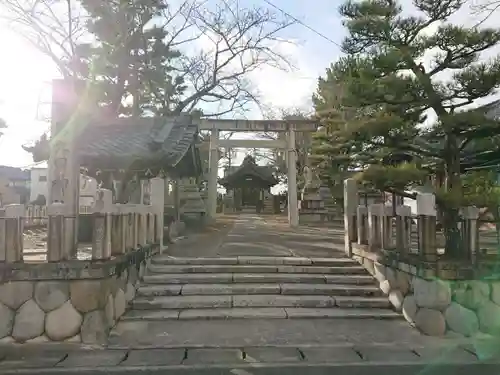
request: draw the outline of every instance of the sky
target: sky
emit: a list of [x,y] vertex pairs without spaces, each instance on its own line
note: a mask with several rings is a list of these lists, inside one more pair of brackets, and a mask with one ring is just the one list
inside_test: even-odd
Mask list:
[[[314,7],[310,0],[271,0],[274,5],[284,10],[326,37],[325,38],[299,24],[293,26],[283,32],[282,37],[290,42],[279,46],[297,68],[293,71],[285,72],[270,68],[264,68],[252,75],[251,79],[261,94],[263,102],[268,106],[280,109],[300,107],[309,110],[311,96],[315,89],[318,77],[324,74],[326,68],[341,56],[340,47],[336,44],[341,42],[345,32],[337,11],[342,0],[314,0]],[[0,115],[10,124],[4,136],[0,138],[0,164],[26,168],[33,166],[31,155],[25,152],[20,146],[36,139],[49,128],[47,118],[50,94],[50,80],[58,75],[49,58],[44,56],[22,38],[11,31],[8,26],[0,20],[0,51],[11,51],[0,58]],[[457,23],[473,23],[466,9],[455,17]],[[241,4],[271,7],[263,0],[240,0]],[[261,113],[252,113],[253,117],[258,119]],[[404,0],[403,3],[410,3],[410,0]]]

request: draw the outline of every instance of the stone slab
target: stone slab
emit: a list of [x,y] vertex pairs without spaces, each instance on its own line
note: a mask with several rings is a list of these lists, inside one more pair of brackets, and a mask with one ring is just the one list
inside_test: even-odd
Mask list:
[[137,291],[138,295],[147,296],[173,296],[181,294],[182,285],[178,284],[168,284],[164,285],[145,285],[140,287]]
[[216,309],[198,309],[184,310],[180,312],[179,317],[180,320],[198,319],[254,319],[260,318],[273,319],[284,319],[288,316],[283,308],[273,307],[267,308],[236,308],[226,309],[222,308]]
[[234,265],[238,264],[238,259],[235,257],[212,257],[208,258],[198,257],[174,257],[163,255],[152,257],[152,264],[176,264],[180,265],[189,264],[193,264],[207,265],[211,264],[224,265]]
[[133,301],[133,309],[180,309],[203,308],[228,308],[232,306],[232,301],[231,296],[219,295],[208,295],[202,296],[196,295],[198,296],[176,296],[156,297],[153,299],[137,299]]
[[374,309],[338,308],[339,307],[331,308],[294,308],[286,307],[285,310],[288,318],[291,319],[303,318],[318,319],[327,318],[350,319],[402,319],[399,314],[388,309]]
[[126,366],[151,366],[174,365],[180,365],[184,359],[185,355],[185,349],[150,349],[146,350],[131,350],[128,355],[127,359],[119,365]]
[[336,296],[335,298],[337,306],[347,308],[389,308],[390,304],[389,300],[385,297],[369,297],[347,296]]
[[285,295],[300,295],[304,294],[313,295],[374,295],[380,292],[378,287],[369,285],[322,284],[281,284],[281,293]]
[[363,361],[356,351],[351,347],[317,347],[315,348],[302,348],[300,349],[304,356],[304,360],[308,362],[315,363],[355,363]]
[[357,285],[365,284],[363,285],[369,284],[374,285],[374,280],[375,280],[372,276],[364,275],[325,275],[326,283],[331,284],[359,284]]
[[154,321],[178,319],[180,310],[152,310],[154,311],[146,310],[130,310],[120,319],[123,321]]
[[62,351],[58,353],[43,353],[43,352],[34,354],[32,353],[21,354],[19,353],[12,353],[6,356],[6,357],[0,364],[0,371],[9,369],[42,368],[54,367],[66,357],[67,353]]
[[202,274],[207,273],[270,273],[277,271],[277,266],[271,265],[155,265],[148,268],[151,273],[176,274],[186,274],[198,273]]
[[282,258],[284,266],[285,265],[311,265],[312,263],[311,259],[310,258],[302,257],[284,257]]
[[435,363],[466,363],[477,362],[478,358],[473,354],[462,347],[458,346],[428,346],[426,347],[413,347],[412,349],[421,357],[423,361],[430,364]]
[[116,366],[122,362],[126,358],[127,352],[126,350],[93,350],[86,352],[80,352],[70,353],[64,361],[58,363],[56,367],[72,368],[77,367],[95,367]]
[[[229,311],[240,316],[245,312],[253,319],[226,319],[222,318],[214,319],[190,319],[138,322],[119,322],[115,330],[120,336],[114,336],[111,341],[113,346],[123,348],[148,346],[149,347],[232,347],[237,348],[267,346],[292,346],[302,348],[310,346],[324,346],[375,343],[385,343],[399,345],[427,346],[437,342],[443,342],[449,346],[454,344],[448,340],[421,335],[398,314],[389,310],[383,310],[379,313],[392,314],[392,318],[384,319],[374,316],[377,310],[340,309],[336,308],[319,310],[327,310],[344,311],[344,317],[338,316],[333,319],[318,319],[314,317],[299,319],[286,319],[285,309],[270,308],[266,309],[234,309],[216,309]],[[360,313],[371,313],[371,318],[359,317]],[[354,319],[346,314],[356,314]],[[269,316],[270,311],[275,315]]]
[[325,276],[320,274],[298,274],[284,273],[280,274],[277,273],[273,274],[234,274],[234,282],[238,283],[325,283]]
[[408,347],[401,347],[390,345],[356,345],[354,348],[361,356],[365,361],[376,362],[416,362],[422,360],[419,356]]
[[201,349],[187,349],[187,357],[182,363],[188,365],[207,364],[226,364],[231,363],[240,364],[244,363],[242,350],[236,349],[229,349],[207,348]]
[[215,273],[213,274],[207,273],[205,274],[166,274],[148,275],[144,277],[144,282],[152,284],[176,284],[199,283],[228,283],[232,282],[233,278],[233,274],[221,274]]
[[362,274],[360,275],[366,274],[366,270],[361,266],[350,266],[348,265],[340,266],[335,266],[277,266],[277,271],[281,273],[297,273],[320,274],[348,274],[346,275]]
[[289,363],[298,362],[302,361],[302,357],[300,352],[297,348],[285,347],[281,348],[273,347],[262,347],[258,348],[248,348],[244,349],[246,362],[257,363]]
[[264,256],[238,256],[238,263],[244,265],[244,264],[253,265],[277,265],[285,263],[284,262],[284,258],[282,257]]
[[187,284],[182,287],[181,294],[186,296],[193,295],[220,295],[243,294],[280,294],[280,284]]
[[312,265],[319,266],[330,266],[349,265],[357,265],[357,262],[349,258],[310,258],[311,262]]
[[303,295],[299,296],[267,295],[237,295],[233,297],[233,307],[268,307],[272,306],[277,307],[335,307],[335,300],[329,296],[313,296]]

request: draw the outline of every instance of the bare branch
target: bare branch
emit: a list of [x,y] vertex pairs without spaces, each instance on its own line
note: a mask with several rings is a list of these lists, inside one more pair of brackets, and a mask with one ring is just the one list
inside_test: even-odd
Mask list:
[[239,8],[238,1],[224,1],[216,7],[207,8],[200,4],[189,8],[190,12],[186,17],[189,24],[194,25],[201,35],[198,41],[201,50],[198,54],[185,57],[179,70],[183,71],[190,94],[180,101],[175,109],[176,112],[186,111],[199,106],[204,107],[215,100],[219,103],[219,110],[206,115],[217,116],[236,111],[245,112],[249,104],[259,102],[259,96],[257,90],[252,86],[247,78],[249,74],[264,66],[271,66],[281,69],[288,69],[292,68],[286,57],[280,53],[276,45],[285,41],[279,38],[280,32],[295,22],[277,15],[269,10],[261,8],[247,9]]
[[482,19],[474,27],[479,27],[491,18],[500,8],[500,0],[473,0],[470,6],[472,14],[482,16]]
[[0,0],[0,17],[8,23],[9,27],[40,51],[51,59],[57,67],[61,74],[66,77],[76,75],[72,65],[75,55],[75,44],[84,36],[84,28],[85,14],[77,4],[72,4],[71,0]]

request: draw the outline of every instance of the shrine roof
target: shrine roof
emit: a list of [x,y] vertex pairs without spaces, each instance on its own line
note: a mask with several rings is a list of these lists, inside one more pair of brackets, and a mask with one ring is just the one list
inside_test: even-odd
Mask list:
[[[101,166],[119,168],[127,168],[133,164],[142,165],[161,164],[167,167],[176,167],[185,157],[199,159],[199,155],[195,147],[198,131],[198,126],[192,122],[191,117],[187,115],[175,116],[177,117],[143,118],[119,118],[88,124],[78,136],[78,151],[82,165]],[[199,164],[199,160],[192,160]]]
[[248,177],[255,177],[262,182],[262,185],[269,186],[277,185],[278,181],[272,173],[272,169],[267,166],[261,166],[257,165],[252,157],[246,156],[241,165],[235,171],[221,179],[218,181],[221,185],[226,187],[235,186],[239,184],[244,183],[244,179]]

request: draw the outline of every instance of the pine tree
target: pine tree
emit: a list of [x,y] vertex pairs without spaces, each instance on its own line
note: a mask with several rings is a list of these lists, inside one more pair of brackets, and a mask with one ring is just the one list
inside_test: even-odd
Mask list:
[[[459,207],[466,203],[462,181],[465,170],[484,162],[489,148],[497,142],[500,123],[486,116],[484,109],[466,110],[467,106],[494,93],[500,85],[500,57],[481,62],[480,54],[500,43],[500,30],[469,28],[452,24],[448,18],[465,4],[467,0],[413,0],[419,15],[407,15],[395,0],[371,0],[355,1],[349,0],[339,8],[349,34],[342,45],[348,57],[335,66],[336,80],[343,83],[344,90],[343,106],[356,109],[356,115],[347,121],[336,148],[357,146],[358,152],[349,151],[349,162],[365,167],[364,179],[385,190],[406,188],[413,183],[419,183],[427,173],[438,177],[436,195],[446,239],[446,253],[451,256],[463,256],[460,235],[458,229]],[[428,32],[428,27],[436,27],[432,34]]]
[[120,0],[97,2],[90,0],[82,0],[81,4],[87,12],[89,17],[87,28],[95,40],[93,44],[80,44],[77,50],[80,60],[80,72],[84,78],[90,82],[92,94],[96,95],[100,105],[106,106],[114,113],[138,116],[144,114],[167,114],[173,109],[184,89],[182,76],[172,75],[174,60],[182,55],[166,43],[168,33],[159,20],[168,6],[164,0],[142,0],[138,1]]

